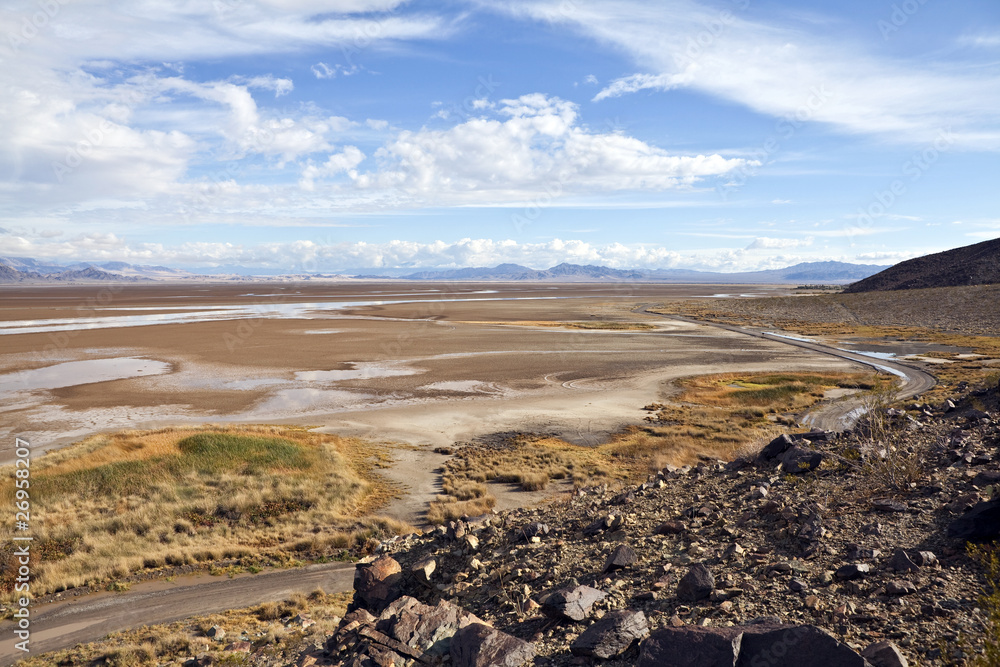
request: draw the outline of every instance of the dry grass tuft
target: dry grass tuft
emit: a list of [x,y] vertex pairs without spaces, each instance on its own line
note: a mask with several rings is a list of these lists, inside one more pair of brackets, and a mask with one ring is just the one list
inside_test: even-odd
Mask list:
[[[370,539],[413,530],[400,522],[366,516],[391,493],[373,474],[375,449],[364,441],[310,432],[304,429],[266,426],[221,426],[196,428],[171,428],[148,432],[131,431],[95,436],[36,460],[31,468],[32,524],[35,533],[32,592],[38,595],[83,585],[100,586],[142,569],[240,559],[252,565],[289,563],[293,552],[319,558],[344,557],[343,551],[364,548]],[[12,503],[14,488],[12,474],[0,483],[0,498]],[[0,578],[2,590],[10,596],[12,580]],[[9,538],[10,527],[0,528],[0,539]]]

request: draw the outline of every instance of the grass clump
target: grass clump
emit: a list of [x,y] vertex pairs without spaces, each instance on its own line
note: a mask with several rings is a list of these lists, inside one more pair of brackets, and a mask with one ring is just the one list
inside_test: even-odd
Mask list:
[[[371,538],[409,530],[403,523],[367,516],[391,494],[373,471],[376,449],[361,440],[313,433],[304,429],[260,426],[233,426],[131,431],[95,436],[36,460],[31,467],[32,521],[37,549],[32,550],[33,593],[37,595],[84,585],[104,587],[140,569],[238,560],[256,565],[291,562],[293,553],[327,558],[364,547]],[[12,503],[15,479],[8,473],[0,484],[0,498]],[[11,596],[13,579],[0,576],[0,591]],[[10,538],[10,527],[0,527],[0,539]]]

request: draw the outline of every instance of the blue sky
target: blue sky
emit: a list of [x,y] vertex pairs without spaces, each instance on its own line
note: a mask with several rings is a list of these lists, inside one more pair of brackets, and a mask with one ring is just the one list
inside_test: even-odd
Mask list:
[[828,259],[883,264],[1000,236],[995,180],[1000,152],[1000,4],[968,0],[805,2],[754,0],[639,2],[632,0],[523,0],[426,2],[391,0],[217,0],[204,2],[17,0],[0,13],[0,254],[63,261],[117,260],[204,269],[222,265],[328,271],[356,267],[446,267],[514,262],[542,268],[564,261],[622,267],[750,270]]

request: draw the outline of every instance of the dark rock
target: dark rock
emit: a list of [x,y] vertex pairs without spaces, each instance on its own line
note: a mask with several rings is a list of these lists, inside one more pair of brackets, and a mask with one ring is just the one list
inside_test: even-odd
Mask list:
[[638,562],[638,557],[635,551],[627,545],[623,544],[617,547],[609,556],[604,565],[602,572],[608,573],[627,568]]
[[770,667],[802,667],[806,664],[810,667],[869,667],[868,663],[856,652],[819,628],[813,626],[803,625],[753,632],[748,630],[743,636],[737,667],[757,667],[764,664]]
[[684,523],[680,521],[665,521],[657,526],[654,530],[654,534],[660,535],[679,534],[686,531],[686,527]]
[[908,556],[905,551],[898,548],[888,562],[888,567],[897,572],[914,572],[919,570],[919,566],[912,560]]
[[481,623],[481,619],[460,607],[446,601],[441,601],[434,607],[426,605],[411,597],[403,597],[388,605],[375,623],[375,628],[389,639],[398,642],[401,646],[384,643],[397,652],[404,653],[408,650],[417,655],[424,654],[443,656],[448,654],[452,636],[462,627],[471,623]]
[[776,458],[793,446],[794,442],[788,434],[782,434],[774,439],[767,445],[762,448],[758,456],[764,460],[771,460]]
[[788,587],[791,591],[796,592],[802,592],[808,588],[808,583],[800,579],[793,579],[789,581]]
[[676,594],[679,599],[692,602],[707,598],[715,587],[715,580],[713,574],[706,565],[698,563],[692,566],[678,584]]
[[595,536],[609,530],[615,530],[621,526],[623,522],[621,515],[611,514],[607,516],[596,520],[583,529],[583,534],[587,536]]
[[916,593],[917,589],[915,585],[909,581],[897,580],[889,581],[885,586],[885,591],[887,595],[896,596],[902,596]]
[[548,615],[575,621],[581,621],[589,617],[593,606],[597,601],[604,599],[606,595],[603,591],[587,586],[577,586],[558,590],[548,595],[542,602],[542,609]]
[[958,539],[973,541],[984,541],[992,539],[1000,535],[1000,498],[993,500],[979,503],[963,515],[954,520],[948,527],[949,536]]
[[870,663],[875,667],[908,667],[908,661],[890,641],[881,641],[870,645],[862,651],[861,655]]
[[528,524],[517,531],[517,536],[520,541],[527,542],[531,542],[533,537],[543,537],[548,534],[550,530],[548,525],[538,522]]
[[872,507],[875,511],[888,512],[905,512],[908,506],[904,503],[890,499],[884,498],[882,499],[877,499],[872,502]]
[[1000,483],[1000,471],[995,471],[992,470],[988,471],[980,471],[975,477],[972,482],[974,486],[981,488],[994,485]]
[[861,563],[857,564],[847,564],[837,569],[835,573],[836,578],[840,580],[854,580],[870,572],[870,567],[868,564]]
[[741,628],[712,628],[684,626],[680,627],[668,627],[655,631],[641,645],[637,667],[736,667],[739,656],[743,634]]
[[457,667],[520,667],[534,660],[536,653],[534,645],[514,637],[483,623],[473,623],[458,630],[452,638],[450,648],[451,664]]
[[791,474],[803,474],[816,469],[822,464],[824,457],[822,453],[803,449],[798,447],[793,447],[782,454],[780,458],[783,470]]
[[933,552],[927,551],[919,551],[914,554],[913,560],[917,563],[916,564],[922,567],[934,567],[938,561],[936,556]]
[[356,567],[354,578],[354,590],[367,609],[380,612],[390,602],[398,598],[401,594],[402,573],[399,563],[389,556],[383,556],[370,563],[359,563]]
[[454,541],[460,540],[466,534],[468,526],[464,521],[459,520],[459,521],[450,521],[447,528],[447,538]]
[[426,557],[411,566],[410,569],[411,576],[421,583],[429,584],[433,574],[437,566],[436,560],[432,557]]
[[217,625],[213,625],[206,633],[207,636],[211,638],[222,639],[227,635],[225,629]]
[[634,642],[645,638],[649,633],[646,617],[642,611],[624,610],[609,613],[586,629],[571,645],[571,650],[574,655],[594,657],[606,659],[619,655],[628,649]]

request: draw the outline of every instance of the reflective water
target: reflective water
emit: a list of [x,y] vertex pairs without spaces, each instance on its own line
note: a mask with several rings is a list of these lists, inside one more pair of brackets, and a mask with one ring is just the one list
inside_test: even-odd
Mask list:
[[0,391],[5,392],[24,391],[40,389],[52,389],[129,378],[164,374],[171,371],[171,365],[164,362],[140,358],[101,359],[67,362],[37,369],[22,371],[0,375]]

